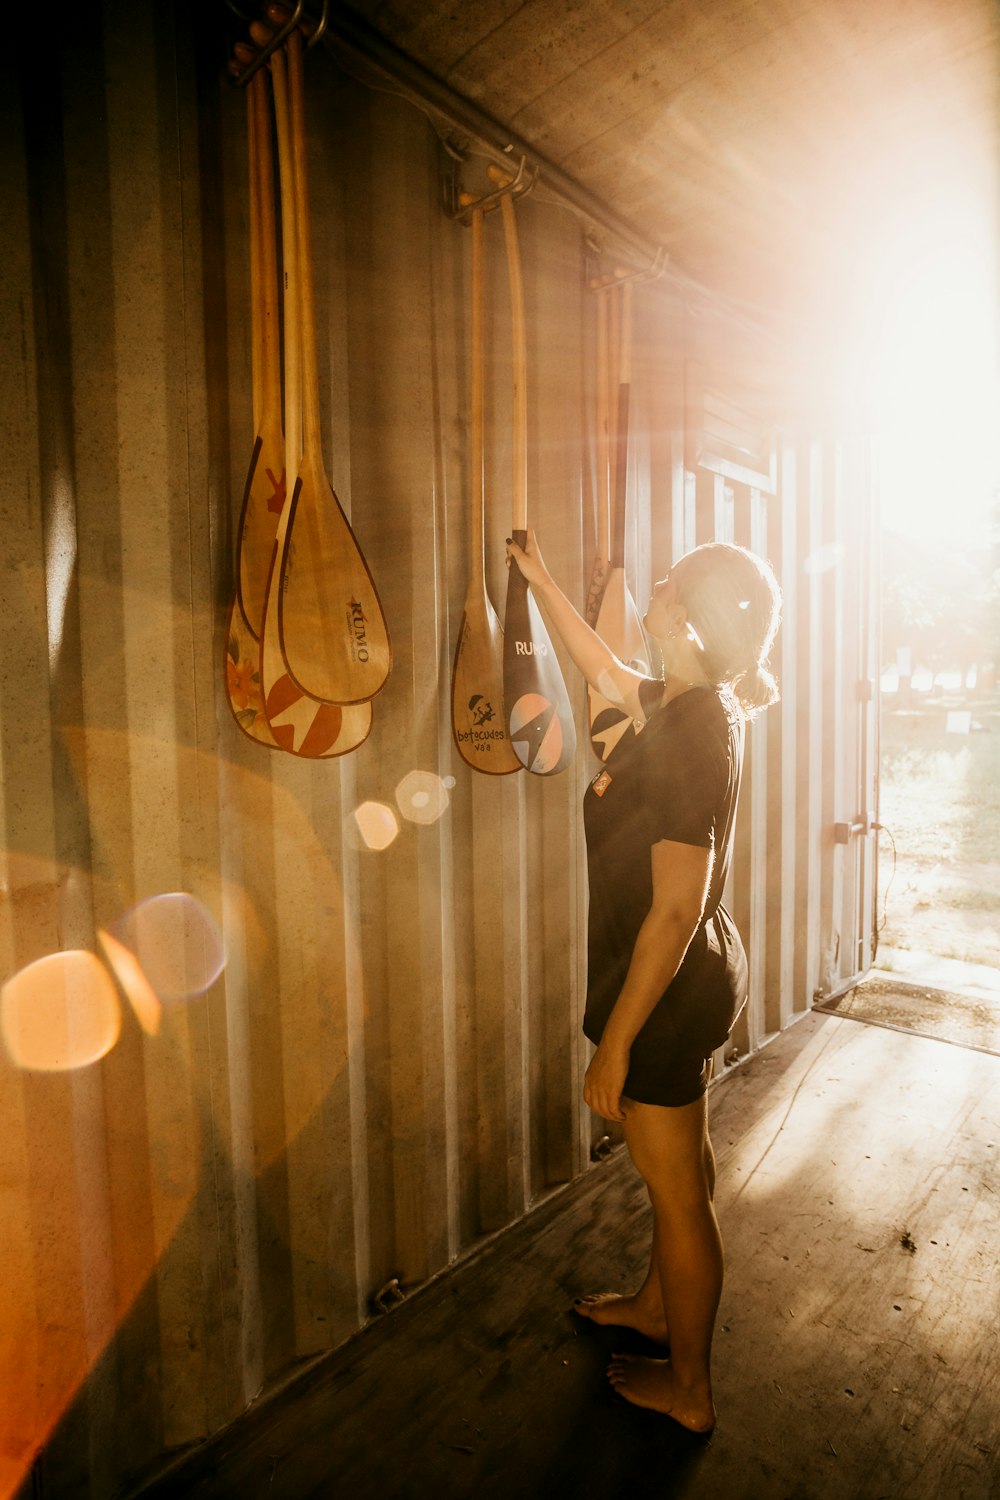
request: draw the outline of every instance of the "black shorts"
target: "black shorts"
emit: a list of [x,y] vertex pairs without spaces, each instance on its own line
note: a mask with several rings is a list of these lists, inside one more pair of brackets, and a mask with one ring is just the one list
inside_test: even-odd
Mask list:
[[652,1062],[631,1062],[622,1092],[623,1097],[642,1103],[670,1107],[681,1107],[695,1102],[705,1094],[711,1073],[711,1059],[698,1054],[677,1052],[673,1056]]

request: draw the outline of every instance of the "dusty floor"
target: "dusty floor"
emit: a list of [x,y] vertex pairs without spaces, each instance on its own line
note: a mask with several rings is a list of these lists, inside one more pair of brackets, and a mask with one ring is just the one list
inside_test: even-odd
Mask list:
[[872,974],[856,987],[822,1008],[837,1014],[904,1029],[968,1047],[981,1048],[1000,1054],[1000,986],[994,994],[983,988],[943,989],[929,983],[904,981],[891,974]]
[[691,1496],[703,1500],[988,1500],[1000,1471],[998,1326],[1000,1215],[1000,1057],[831,1015],[811,1015],[713,1088],[711,1113],[720,1166],[718,1200],[729,1262],[715,1353],[719,1427],[708,1446],[691,1445],[669,1422],[625,1405],[607,1386],[603,1372],[608,1353],[625,1338],[580,1324],[567,1309],[580,1291],[632,1285],[642,1271],[649,1217],[644,1192],[620,1152],[291,1385],[144,1493],[152,1497],[330,1497],[465,1500]]

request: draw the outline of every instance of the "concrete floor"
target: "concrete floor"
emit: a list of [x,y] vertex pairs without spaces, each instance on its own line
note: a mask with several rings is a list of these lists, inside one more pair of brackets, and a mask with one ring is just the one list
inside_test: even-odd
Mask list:
[[712,1128],[719,1161],[718,1205],[729,1259],[714,1358],[719,1427],[708,1445],[691,1444],[672,1424],[617,1399],[603,1377],[607,1355],[629,1337],[583,1325],[568,1310],[573,1297],[588,1290],[632,1286],[643,1271],[649,1216],[644,1190],[620,1151],[451,1272],[418,1293],[142,1492],[145,1500],[243,1496],[283,1500],[339,1496],[433,1500],[691,1496],[701,1500],[988,1500],[1000,1485],[1000,1411],[998,1341],[1000,1210],[1000,1057],[836,1016],[813,1014],[719,1082],[711,1095]]

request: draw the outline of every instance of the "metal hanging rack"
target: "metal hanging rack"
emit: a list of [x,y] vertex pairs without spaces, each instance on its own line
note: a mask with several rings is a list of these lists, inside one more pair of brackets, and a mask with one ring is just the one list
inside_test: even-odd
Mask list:
[[[305,0],[296,0],[293,9],[271,38],[256,54],[252,61],[243,66],[230,67],[230,75],[235,87],[244,88],[253,76],[265,65],[273,54],[300,24],[305,6]],[[323,0],[319,19],[307,28],[306,49],[313,47],[319,42],[327,28],[329,17],[329,0]],[[249,26],[257,18],[246,14],[233,0],[225,0],[227,7]],[[268,6],[268,15],[273,20],[273,12],[282,9],[276,6]]]
[[598,293],[629,283],[648,283],[658,281],[664,274],[668,265],[669,257],[665,247],[658,246],[648,267],[635,270],[624,270],[617,266],[613,274],[595,275],[589,279],[589,288],[591,292]]
[[488,169],[490,176],[499,184],[492,192],[479,196],[461,190],[456,172],[447,174],[443,185],[445,214],[450,218],[468,225],[474,210],[488,211],[506,197],[518,198],[524,196],[532,190],[538,177],[538,166],[528,169],[526,156],[522,155],[514,175],[501,182],[498,178],[511,163],[504,163],[503,167],[493,165]]

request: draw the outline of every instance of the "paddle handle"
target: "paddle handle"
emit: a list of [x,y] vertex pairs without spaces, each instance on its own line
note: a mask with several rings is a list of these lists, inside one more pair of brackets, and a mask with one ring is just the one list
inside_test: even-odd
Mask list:
[[599,559],[610,561],[611,534],[610,414],[608,328],[608,292],[601,290],[596,293],[597,327],[597,348],[596,353],[597,375],[597,516],[596,552]]
[[262,279],[260,260],[260,174],[258,154],[258,112],[257,105],[258,83],[262,75],[258,72],[251,81],[247,90],[248,150],[249,190],[248,196],[249,228],[252,416],[254,433],[258,433],[261,427],[263,366],[262,353],[262,335],[263,323],[261,307]]
[[[284,418],[286,494],[290,496],[299,472],[302,453],[302,385],[297,235],[296,230],[295,176],[292,153],[285,54],[279,49],[271,56],[271,63],[282,201],[281,228],[284,289]],[[251,36],[258,42],[257,30],[267,35],[266,29],[256,23],[251,28]]]
[[527,530],[527,435],[526,346],[523,280],[514,204],[511,195],[505,195],[501,201],[509,275],[512,335],[513,404],[512,409],[512,525],[514,532]]
[[274,165],[268,71],[264,68],[255,75],[249,86],[253,93],[256,144],[258,225],[258,281],[255,289],[260,325],[260,417],[258,427],[272,420],[280,425],[280,337],[279,333]]
[[294,177],[297,233],[296,240],[299,293],[304,448],[314,460],[321,464],[321,427],[315,323],[315,299],[309,216],[307,149],[305,121],[303,45],[301,32],[296,28],[287,40],[292,160]]
[[629,385],[631,381],[633,311],[633,284],[627,281],[621,286],[621,339],[619,373],[619,384]]
[[632,285],[626,281],[621,290],[621,316],[619,366],[619,378],[615,440],[614,533],[611,559],[613,567],[624,568],[625,560],[629,420],[630,414],[631,339],[632,333]]
[[482,209],[474,209],[471,218],[470,438],[470,489],[472,513],[472,552],[473,576],[485,583],[485,476],[484,397],[483,309],[484,295],[484,219]]

